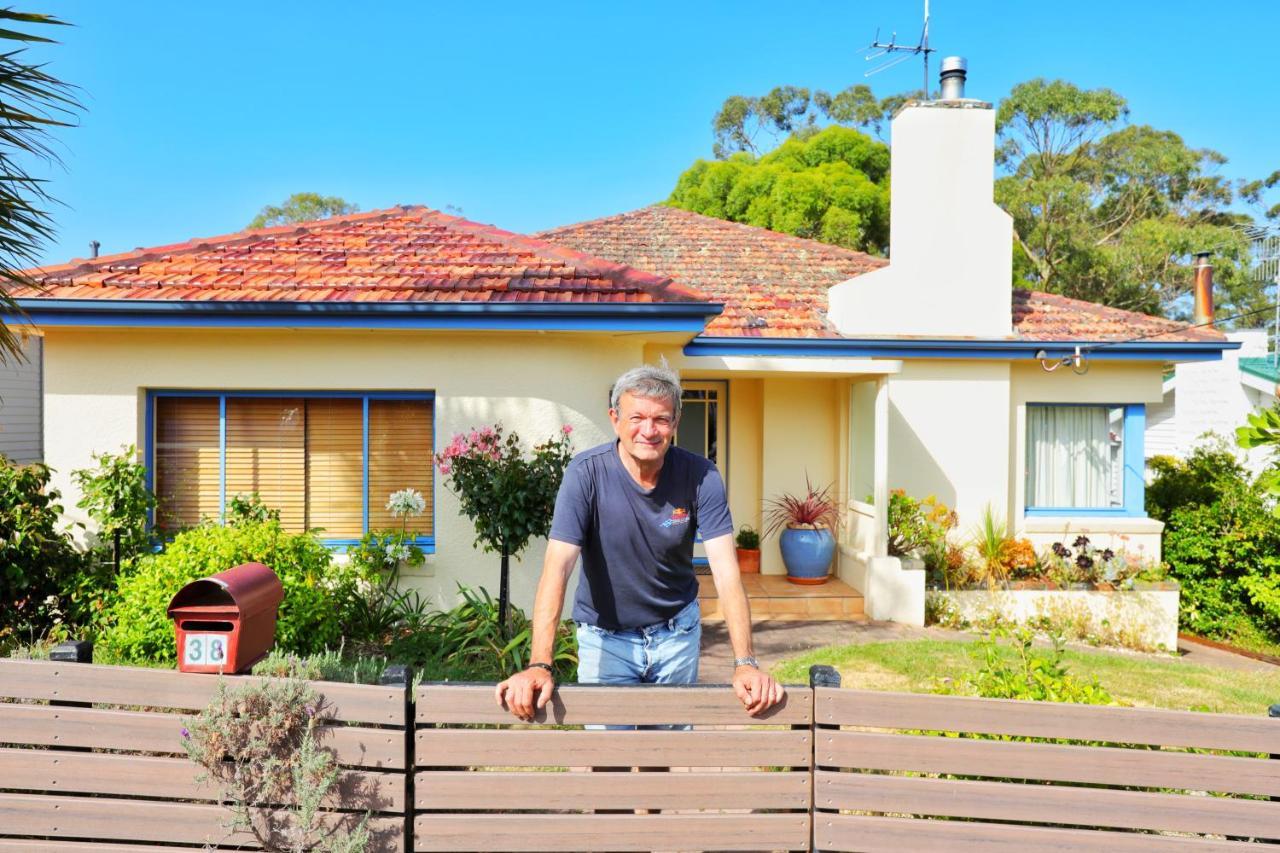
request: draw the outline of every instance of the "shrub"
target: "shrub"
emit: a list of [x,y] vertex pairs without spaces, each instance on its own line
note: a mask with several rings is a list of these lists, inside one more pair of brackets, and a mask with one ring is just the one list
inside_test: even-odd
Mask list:
[[89,516],[97,525],[98,546],[118,563],[146,551],[152,542],[147,528],[149,511],[155,504],[155,497],[146,486],[146,469],[137,459],[137,449],[130,445],[122,448],[119,454],[102,453],[91,456],[97,467],[72,471],[72,477],[83,496],[76,506],[86,510]]
[[[502,679],[525,668],[530,658],[532,635],[530,621],[518,607],[513,607],[509,616],[510,639],[505,639],[499,628],[498,607],[483,587],[478,592],[459,585],[462,602],[451,610],[435,614],[427,620],[423,630],[391,646],[390,653],[393,660],[415,663],[433,676],[457,679],[494,681]],[[566,621],[557,627],[552,663],[556,680],[562,683],[575,680],[578,659],[576,637],[572,622]]]
[[175,662],[176,654],[173,629],[165,610],[173,595],[189,582],[247,562],[260,562],[272,568],[282,580],[285,598],[280,607],[276,636],[277,649],[306,655],[337,646],[342,638],[342,626],[349,620],[358,582],[369,583],[371,579],[361,576],[357,567],[332,563],[329,551],[314,535],[287,533],[276,520],[261,522],[248,521],[224,527],[208,522],[178,534],[163,553],[141,558],[121,574],[101,643],[107,652],[124,661]]
[[446,449],[436,456],[436,464],[448,487],[457,496],[461,512],[473,522],[477,546],[485,552],[497,552],[500,556],[500,614],[505,625],[508,601],[509,558],[520,554],[532,538],[545,536],[549,533],[557,495],[564,472],[570,461],[570,425],[563,426],[559,434],[534,447],[526,458],[519,435],[513,431],[504,437],[502,424],[454,435]]
[[1185,460],[1165,455],[1153,457],[1148,463],[1154,477],[1145,492],[1146,510],[1151,517],[1168,522],[1177,508],[1212,504],[1220,498],[1227,483],[1245,484],[1248,476],[1233,451],[1221,437],[1214,437],[1195,446]]
[[754,550],[759,549],[760,543],[760,536],[758,531],[750,525],[742,525],[736,535],[735,540],[736,547],[746,550]]
[[83,559],[74,547],[70,535],[59,526],[63,509],[58,491],[49,489],[50,469],[41,464],[17,465],[0,456],[0,647],[20,639],[30,642],[55,632],[67,630],[60,596],[83,567]]
[[1280,599],[1276,594],[1275,573],[1280,570],[1280,523],[1260,492],[1247,485],[1227,479],[1219,482],[1222,490],[1218,499],[1207,505],[1191,505],[1174,510],[1164,533],[1164,555],[1171,575],[1181,583],[1181,625],[1196,633],[1227,639],[1248,631],[1249,622],[1267,631],[1273,639],[1280,634]]
[[234,816],[229,831],[249,831],[264,850],[279,853],[317,850],[354,852],[368,849],[367,819],[349,814],[340,829],[327,826],[320,808],[325,798],[336,791],[340,770],[332,753],[318,746],[316,729],[328,717],[323,698],[293,670],[283,678],[271,678],[232,691],[224,680],[208,707],[182,729],[183,745],[190,758],[205,770],[200,780],[213,782]]
[[[1104,705],[1113,703],[1113,699],[1095,678],[1085,681],[1071,674],[1063,660],[1064,652],[1062,639],[1059,635],[1051,638],[1051,649],[1035,648],[1036,633],[1027,626],[1013,629],[998,628],[974,645],[981,662],[977,670],[962,680],[959,691],[954,683],[941,684],[936,691],[944,693],[971,692],[981,697]],[[1010,656],[1000,643],[1000,639],[1009,639],[1013,652]]]

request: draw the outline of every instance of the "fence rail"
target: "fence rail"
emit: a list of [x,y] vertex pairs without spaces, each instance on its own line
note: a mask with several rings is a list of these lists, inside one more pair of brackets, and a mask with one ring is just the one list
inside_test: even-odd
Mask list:
[[[790,687],[786,702],[759,719],[750,719],[725,687],[563,687],[532,724],[521,724],[493,703],[492,685],[425,685],[412,689],[404,677],[399,684],[376,686],[313,682],[335,716],[320,738],[342,765],[340,783],[326,805],[329,821],[350,823],[369,812],[377,850],[766,850],[895,851],[933,847],[948,849],[1241,851],[1278,848],[1280,828],[1280,720],[1263,717],[1023,702],[840,689],[817,677],[814,687]],[[252,838],[227,834],[228,814],[181,750],[182,725],[215,695],[218,677],[64,662],[0,661],[0,851],[137,853],[200,849],[206,842],[252,850]]]

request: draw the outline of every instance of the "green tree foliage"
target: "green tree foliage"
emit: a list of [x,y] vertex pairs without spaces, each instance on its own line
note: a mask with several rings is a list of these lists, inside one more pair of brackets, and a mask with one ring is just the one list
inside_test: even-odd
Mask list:
[[1175,133],[1144,126],[1118,126],[1129,113],[1125,99],[1109,89],[1083,90],[1066,81],[1036,79],[1015,86],[997,110],[998,160],[1005,173],[996,183],[996,200],[1015,220],[1014,278],[1019,285],[1152,314],[1170,313],[1174,301],[1188,292],[1192,283],[1191,254],[1204,250],[1213,251],[1219,308],[1226,314],[1261,308],[1266,302],[1264,294],[1247,277],[1247,241],[1239,226],[1243,218],[1227,210],[1234,198],[1230,183],[1215,171],[1227,161],[1217,151],[1191,148]]
[[[1176,133],[1143,125],[1125,126],[1129,108],[1124,97],[1108,89],[1082,89],[1066,81],[1037,79],[1017,85],[999,105],[996,200],[1015,220],[1013,284],[1158,315],[1180,316],[1192,282],[1192,254],[1205,250],[1212,254],[1219,317],[1256,311],[1268,304],[1260,285],[1249,278],[1245,216],[1231,210],[1236,197],[1232,184],[1218,173],[1227,160],[1214,150],[1192,148]],[[686,209],[863,250],[878,251],[887,245],[887,211],[868,219],[869,200],[862,183],[809,166],[780,186],[777,169],[765,168],[770,157],[787,146],[802,147],[834,126],[870,131],[882,139],[893,114],[922,91],[879,97],[861,83],[833,94],[794,86],[777,87],[761,97],[736,95],[726,99],[713,120],[715,162],[699,161],[682,174],[669,202]],[[1240,185],[1238,197],[1263,208],[1265,216],[1280,219],[1280,202],[1266,209],[1267,193],[1280,186],[1280,170],[1265,178]],[[887,189],[887,179],[851,159],[847,164],[870,183]],[[876,233],[883,218],[885,234]]]
[[710,216],[753,225],[863,251],[884,252],[888,239],[888,184],[889,152],[886,146],[851,128],[832,126],[804,137],[794,136],[763,157],[741,152],[721,161],[699,160],[681,175],[667,203]]
[[59,525],[63,511],[58,490],[49,489],[50,469],[41,464],[15,465],[0,455],[0,649],[14,642],[33,642],[54,634],[65,622],[60,600],[61,593],[77,574],[82,562],[66,530]]
[[1280,199],[1274,199],[1274,203],[1268,207],[1269,191],[1274,190],[1280,186],[1280,168],[1261,179],[1243,182],[1240,188],[1240,195],[1249,203],[1263,208],[1262,215],[1269,220],[1280,221]]
[[878,100],[868,85],[858,84],[834,94],[821,90],[812,93],[806,88],[790,86],[776,87],[764,96],[735,95],[726,99],[712,121],[715,138],[713,152],[716,159],[727,159],[739,151],[757,155],[777,144],[779,140],[793,133],[803,137],[816,132],[821,122],[872,131],[880,140],[893,114],[909,100],[921,96],[921,91],[901,93]]
[[259,213],[248,225],[248,229],[254,229],[316,220],[358,212],[358,206],[336,196],[324,196],[316,193],[305,192],[293,194],[279,206],[270,205],[263,207]]
[[[55,233],[48,207],[54,202],[45,189],[44,181],[32,176],[27,166],[34,160],[57,164],[58,158],[51,146],[51,130],[69,126],[80,108],[69,87],[26,59],[26,45],[54,43],[51,39],[25,31],[26,24],[41,27],[66,25],[52,16],[0,9],[0,38],[8,47],[0,48],[0,307],[11,316],[24,316],[8,292],[9,287],[29,285],[31,280],[20,270],[36,265],[39,247]],[[20,336],[0,321],[0,361],[24,360]]]

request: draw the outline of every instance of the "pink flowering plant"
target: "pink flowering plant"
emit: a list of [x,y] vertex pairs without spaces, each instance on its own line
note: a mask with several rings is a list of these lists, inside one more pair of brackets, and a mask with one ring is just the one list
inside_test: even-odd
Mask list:
[[570,426],[565,425],[559,433],[526,453],[519,435],[514,432],[505,433],[501,423],[456,434],[446,448],[436,456],[436,463],[448,489],[457,496],[462,512],[474,523],[477,546],[486,552],[495,552],[501,555],[499,618],[501,626],[506,626],[509,595],[509,559],[523,552],[531,539],[549,534],[557,493],[565,470],[571,458]]

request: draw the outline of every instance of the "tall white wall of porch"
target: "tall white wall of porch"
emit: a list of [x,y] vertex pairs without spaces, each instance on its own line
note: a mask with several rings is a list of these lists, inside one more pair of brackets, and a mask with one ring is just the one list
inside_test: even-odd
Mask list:
[[1006,361],[906,361],[901,372],[889,378],[890,405],[888,431],[889,453],[888,484],[891,489],[902,489],[912,496],[921,498],[932,495],[959,513],[962,531],[979,522],[988,503],[999,519],[1011,519],[1010,368]]

